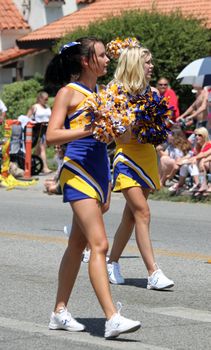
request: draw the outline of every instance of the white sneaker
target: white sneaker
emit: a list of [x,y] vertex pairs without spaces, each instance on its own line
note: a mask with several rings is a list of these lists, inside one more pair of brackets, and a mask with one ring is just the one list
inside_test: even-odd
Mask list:
[[200,184],[194,184],[189,190],[189,192],[194,192],[198,190],[200,186]]
[[86,249],[86,247],[83,253],[82,260],[82,261],[86,263],[88,263],[90,258],[91,250],[90,249]]
[[174,282],[166,277],[162,271],[161,269],[158,269],[152,273],[148,278],[148,279],[147,289],[164,290],[162,289],[170,288],[174,286]]
[[124,278],[122,276],[120,271],[120,267],[119,263],[115,262],[112,262],[107,264],[107,269],[109,277],[109,279],[110,283],[115,284],[124,284],[125,282]]
[[134,321],[126,318],[120,315],[121,305],[118,301],[117,306],[118,313],[115,313],[105,324],[105,330],[104,337],[107,339],[112,339],[117,337],[121,334],[126,333],[130,333],[134,332],[140,328],[142,324],[138,321]]
[[169,186],[168,190],[171,194],[172,193],[176,193],[178,188],[178,183],[173,184],[170,188]]
[[67,310],[66,308],[62,308],[58,313],[52,312],[50,319],[49,328],[49,329],[54,330],[64,330],[72,332],[76,331],[75,332],[83,331],[85,330],[85,326],[82,324],[76,321]]
[[65,235],[68,237],[69,237],[71,233],[71,228],[73,227],[69,224],[67,225],[65,225],[63,230]]

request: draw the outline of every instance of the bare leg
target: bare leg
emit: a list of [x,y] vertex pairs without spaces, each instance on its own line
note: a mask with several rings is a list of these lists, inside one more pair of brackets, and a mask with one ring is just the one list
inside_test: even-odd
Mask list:
[[74,215],[73,220],[71,234],[68,242],[68,246],[64,254],[60,265],[58,283],[58,287],[56,300],[55,311],[57,311],[63,307],[66,307],[71,293],[81,264],[81,259],[82,253],[85,247],[87,242],[79,226],[76,221],[75,217]]
[[206,177],[207,173],[207,166],[206,168],[205,164],[203,157],[199,162],[198,166],[199,168],[201,180],[201,185],[198,192],[202,192],[207,190],[207,181]]
[[121,222],[116,232],[111,250],[109,259],[109,263],[114,262],[118,262],[119,259],[124,249],[132,234],[134,227],[135,222],[134,219],[133,215],[129,207],[126,202],[122,217]]
[[105,230],[103,221],[101,208],[98,202],[92,199],[84,199],[86,200],[72,202],[72,206],[73,210],[81,229],[89,244],[91,249],[91,254],[89,262],[89,272],[90,280],[95,291],[96,295],[107,318],[110,319],[113,314],[116,313],[116,309],[113,303],[111,295],[109,282],[107,273],[106,262],[106,255],[108,248],[108,243]]
[[174,170],[176,174],[175,166],[176,168],[176,163],[174,159],[173,159],[168,156],[162,156],[160,159],[159,170],[160,176],[160,180],[161,186],[164,186],[167,179],[170,175],[172,176],[174,172]]
[[42,143],[41,141],[40,146],[40,156],[43,162],[43,172],[47,172],[46,173],[50,171],[51,171],[48,166],[47,162],[46,149],[46,142]]
[[140,187],[133,187],[123,190],[123,193],[127,201],[129,207],[134,216],[135,222],[135,229],[136,239],[139,250],[141,254],[149,275],[151,275],[157,268],[155,262],[153,250],[150,238],[149,228],[150,220],[150,213],[147,201],[148,194],[149,196],[150,189],[143,189]]

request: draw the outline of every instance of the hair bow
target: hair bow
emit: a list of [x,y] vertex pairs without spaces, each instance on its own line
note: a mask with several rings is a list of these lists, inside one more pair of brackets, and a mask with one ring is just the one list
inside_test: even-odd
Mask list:
[[59,51],[59,54],[63,54],[66,50],[78,45],[82,45],[81,44],[80,42],[70,42],[62,46],[61,47]]

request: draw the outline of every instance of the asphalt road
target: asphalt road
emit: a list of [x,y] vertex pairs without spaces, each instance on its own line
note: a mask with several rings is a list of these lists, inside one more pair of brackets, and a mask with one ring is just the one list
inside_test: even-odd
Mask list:
[[[175,287],[168,291],[147,291],[146,286],[146,269],[141,259],[133,235],[120,261],[123,275],[126,279],[125,285],[111,287],[114,300],[123,302],[122,315],[141,320],[142,328],[138,332],[122,336],[113,341],[104,340],[103,335],[105,319],[89,282],[87,271],[87,264],[83,263],[68,307],[74,316],[86,325],[88,332],[78,333],[71,333],[63,331],[48,331],[49,316],[54,306],[57,283],[58,267],[67,242],[63,232],[64,224],[71,222],[71,212],[68,204],[62,204],[62,196],[49,196],[43,193],[43,178],[40,177],[39,183],[29,188],[15,189],[8,191],[0,187],[0,349],[9,350],[66,349],[77,350],[85,348],[92,350],[102,349],[175,350],[211,350],[211,264],[206,263],[211,257],[211,206],[203,204],[176,203],[156,201],[150,201],[151,215],[151,236],[157,262],[167,275],[175,281]],[[120,194],[113,194],[109,213],[104,216],[109,239],[111,243],[125,202]]]

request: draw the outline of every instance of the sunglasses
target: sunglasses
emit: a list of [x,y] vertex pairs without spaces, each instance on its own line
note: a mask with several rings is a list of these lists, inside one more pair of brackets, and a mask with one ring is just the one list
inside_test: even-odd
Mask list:
[[158,83],[159,86],[167,86],[169,84],[166,84]]

